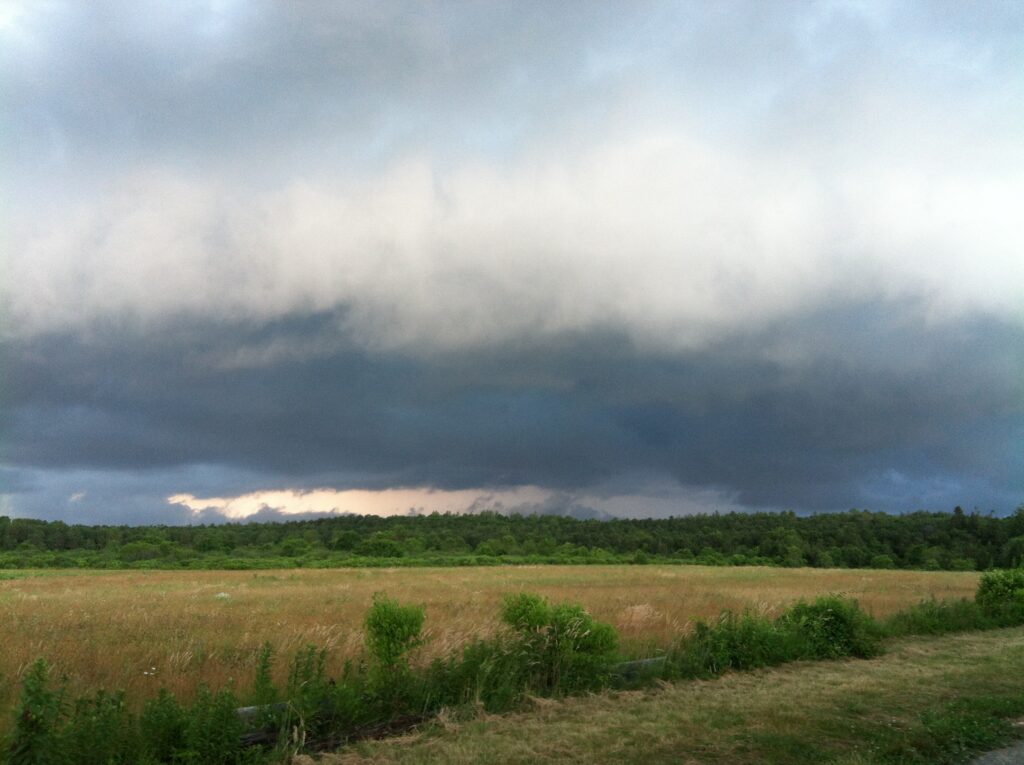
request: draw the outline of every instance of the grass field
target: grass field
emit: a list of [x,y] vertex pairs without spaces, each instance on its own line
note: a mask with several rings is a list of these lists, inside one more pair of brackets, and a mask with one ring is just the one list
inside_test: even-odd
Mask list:
[[234,679],[244,687],[250,680],[259,646],[270,640],[285,659],[307,643],[329,648],[332,673],[346,659],[360,654],[363,640],[362,622],[374,592],[382,591],[402,601],[426,605],[428,641],[419,658],[424,660],[449,653],[470,638],[494,631],[500,601],[506,593],[524,590],[582,603],[596,616],[619,629],[625,654],[637,656],[666,645],[696,619],[716,616],[724,609],[775,612],[795,600],[827,593],[845,593],[858,599],[868,612],[881,617],[925,598],[972,597],[979,575],[971,573],[676,566],[544,566],[442,569],[295,570],[276,572],[0,572],[0,706],[10,709],[23,671],[39,656],[51,660],[58,674],[67,674],[73,689],[125,689],[134,700],[149,697],[162,685],[187,698],[202,681],[218,688]]
[[[932,765],[965,761],[967,752],[998,746],[1024,723],[1024,628],[940,637],[902,639],[879,659],[790,664],[776,669],[731,674],[713,681],[677,683],[652,691],[606,693],[560,701],[541,700],[522,713],[459,722],[442,719],[418,734],[377,742],[363,742],[319,760],[323,765],[424,765],[429,762],[456,765],[575,763],[645,763],[649,765],[823,765]],[[310,765],[312,758],[298,757],[294,765]]]

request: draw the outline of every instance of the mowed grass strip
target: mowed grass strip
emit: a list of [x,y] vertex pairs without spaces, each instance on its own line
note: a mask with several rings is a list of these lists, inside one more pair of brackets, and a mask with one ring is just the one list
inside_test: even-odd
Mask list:
[[[538,701],[529,711],[456,723],[443,719],[415,735],[359,744],[317,760],[325,765],[367,765],[439,763],[454,765],[587,763],[815,765],[893,765],[897,763],[929,764],[962,761],[973,740],[996,746],[1013,730],[1010,723],[988,717],[989,711],[1024,715],[1024,628],[932,638],[906,639],[892,643],[887,654],[877,659],[794,664],[771,670],[731,674],[714,681],[681,683],[646,692],[612,692],[561,701]],[[311,758],[297,757],[294,765],[313,762]],[[975,709],[982,720],[965,721]]]
[[[972,597],[979,579],[977,573],[680,566],[533,566],[521,567],[251,571],[191,571],[45,572],[41,577],[22,570],[0,584],[0,710],[11,710],[23,672],[39,657],[52,662],[55,676],[67,675],[73,692],[123,689],[134,702],[153,697],[161,686],[188,700],[201,682],[220,689],[233,680],[240,689],[249,686],[261,644],[270,641],[278,650],[277,681],[283,682],[289,658],[309,643],[329,650],[328,673],[338,674],[344,661],[363,652],[362,624],[375,592],[383,592],[401,602],[426,606],[425,644],[416,661],[449,655],[470,640],[496,630],[501,600],[508,593],[530,591],[549,597],[553,602],[576,601],[618,630],[626,656],[641,656],[667,646],[697,619],[716,617],[724,609],[776,614],[797,599],[841,592],[857,599],[869,613],[881,617],[926,598]],[[10,726],[5,713],[0,731]]]

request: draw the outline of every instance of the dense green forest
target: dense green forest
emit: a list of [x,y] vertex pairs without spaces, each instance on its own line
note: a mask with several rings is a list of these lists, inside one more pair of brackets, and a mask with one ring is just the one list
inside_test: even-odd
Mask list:
[[639,520],[579,520],[562,516],[481,514],[438,514],[394,517],[342,516],[309,521],[191,526],[86,526],[0,516],[0,567],[179,568],[244,568],[393,565],[481,565],[507,563],[695,562],[705,564],[968,570],[1018,566],[1024,561],[1024,505],[1008,518],[966,512],[890,514],[854,510],[842,513],[801,516],[792,513],[722,514]]

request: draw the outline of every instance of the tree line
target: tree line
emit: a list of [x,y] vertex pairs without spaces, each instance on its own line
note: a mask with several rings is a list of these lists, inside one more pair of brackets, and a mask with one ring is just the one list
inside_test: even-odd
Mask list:
[[439,514],[386,517],[352,515],[278,523],[234,523],[188,526],[90,526],[0,516],[0,567],[193,568],[258,568],[300,566],[385,565],[484,565],[490,563],[600,563],[691,562],[715,565],[758,565],[945,570],[980,570],[1024,564],[1024,508],[1006,517],[962,511],[891,514],[861,510],[804,516],[793,513],[715,514],[653,519],[582,520],[553,515]]

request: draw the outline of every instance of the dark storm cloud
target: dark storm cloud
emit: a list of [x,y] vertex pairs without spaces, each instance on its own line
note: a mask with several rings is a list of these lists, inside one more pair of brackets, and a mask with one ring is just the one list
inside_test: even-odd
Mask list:
[[271,347],[295,333],[309,339],[336,326],[335,316],[322,316],[260,328],[178,326],[158,336],[116,332],[84,344],[62,337],[7,347],[6,460],[35,470],[148,471],[166,494],[201,489],[190,465],[212,465],[209,493],[274,486],[372,488],[402,485],[458,489],[536,485],[562,493],[547,503],[575,513],[573,493],[598,491],[626,472],[672,476],[685,486],[727,488],[743,506],[822,510],[869,503],[876,508],[907,511],[922,502],[979,504],[986,509],[1008,510],[1024,487],[1018,461],[1024,414],[1021,404],[1024,334],[1010,326],[983,320],[932,328],[891,305],[869,304],[837,314],[803,317],[699,352],[669,357],[645,353],[615,335],[569,336],[541,347],[507,348],[427,360],[368,353],[337,339],[332,351],[255,368],[223,366],[243,348]]

